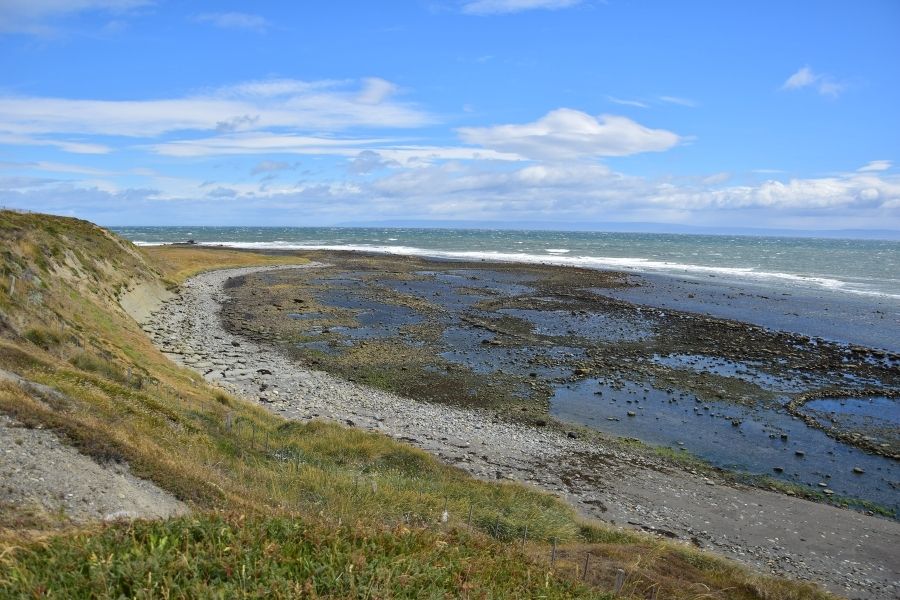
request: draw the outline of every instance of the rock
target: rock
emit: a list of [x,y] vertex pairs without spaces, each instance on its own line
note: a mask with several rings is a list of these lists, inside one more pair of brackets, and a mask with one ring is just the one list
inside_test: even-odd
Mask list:
[[858,474],[863,474],[866,472],[860,467],[857,466],[852,469],[852,471],[853,473]]
[[576,439],[578,438],[578,434],[576,432],[572,431],[568,431],[567,433],[567,437],[571,439]]
[[805,452],[801,450],[797,450],[796,449],[795,454],[797,457],[803,457],[805,456]]
[[636,415],[636,413],[632,411],[628,411],[627,414],[627,416],[631,417],[635,417]]
[[539,427],[543,427],[547,425],[547,421],[543,419],[539,419],[535,421],[535,425]]
[[773,471],[777,473],[782,473],[784,470],[784,468],[780,466],[775,466],[774,468],[773,466]]

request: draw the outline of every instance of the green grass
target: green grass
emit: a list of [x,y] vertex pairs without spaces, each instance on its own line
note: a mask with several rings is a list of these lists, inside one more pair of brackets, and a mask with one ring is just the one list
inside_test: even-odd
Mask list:
[[327,527],[291,516],[247,517],[236,515],[201,515],[160,522],[137,522],[129,525],[111,526],[67,536],[60,536],[0,559],[0,596],[7,598],[51,597],[60,591],[70,598],[294,598],[298,597],[371,598],[442,598],[455,589],[454,595],[482,598],[510,597],[533,598],[610,597],[551,575],[514,548],[499,545],[460,530],[439,533],[419,528],[386,529],[355,524]]

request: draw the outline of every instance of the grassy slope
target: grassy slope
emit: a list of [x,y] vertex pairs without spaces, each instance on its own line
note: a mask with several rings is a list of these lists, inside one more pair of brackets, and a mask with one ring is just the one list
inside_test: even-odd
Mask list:
[[[193,505],[194,515],[166,521],[77,527],[28,507],[0,507],[0,596],[137,596],[144,587],[156,595],[262,595],[272,589],[284,597],[304,591],[333,596],[419,597],[468,594],[480,597],[602,597],[620,567],[627,571],[626,593],[640,598],[659,585],[665,598],[826,598],[813,587],[754,575],[733,564],[688,548],[582,521],[561,501],[518,485],[480,482],[418,450],[384,437],[330,424],[289,422],[206,384],[197,374],[169,363],[116,303],[118,293],[143,282],[177,282],[202,269],[290,261],[248,253],[187,248],[141,250],[88,222],[0,211],[0,367],[60,391],[64,396],[51,396],[0,383],[0,409],[28,424],[54,428],[84,452],[103,460],[126,460],[133,470]],[[551,538],[560,541],[559,560],[551,573],[546,562]],[[592,555],[588,585],[581,583],[578,569],[586,551]],[[520,543],[527,526],[528,544]],[[446,508],[450,522],[440,522]]]

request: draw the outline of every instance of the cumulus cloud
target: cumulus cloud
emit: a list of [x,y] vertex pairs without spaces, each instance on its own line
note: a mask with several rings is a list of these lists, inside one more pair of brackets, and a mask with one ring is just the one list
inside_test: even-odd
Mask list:
[[[900,177],[856,172],[832,177],[765,181],[756,185],[727,185],[722,176],[659,180],[627,175],[596,163],[519,164],[450,161],[411,169],[393,169],[378,178],[359,180],[319,180],[273,185],[257,182],[201,182],[160,178],[150,179],[146,188],[124,189],[92,180],[79,185],[27,179],[8,180],[4,196],[5,204],[36,210],[77,206],[83,216],[93,217],[91,197],[119,202],[114,218],[136,205],[143,206],[141,219],[176,214],[197,222],[198,215],[207,213],[204,203],[231,197],[238,202],[215,205],[244,224],[248,219],[285,219],[292,215],[302,216],[305,223],[343,221],[362,210],[372,218],[450,218],[524,220],[547,219],[586,222],[620,219],[713,221],[721,224],[760,225],[747,217],[754,215],[770,225],[786,222],[834,226],[900,227]],[[225,213],[216,212],[218,222],[224,222]]]
[[552,111],[533,123],[501,125],[481,128],[476,127],[460,128],[458,132],[463,141],[502,152],[514,153],[530,159],[551,161],[614,156],[623,156],[645,152],[666,150],[676,145],[681,139],[677,134],[661,129],[649,129],[623,116],[605,115],[598,118],[576,110],[562,108]]
[[3,0],[0,4],[0,32],[45,35],[53,32],[52,21],[79,13],[91,11],[121,14],[137,8],[152,4],[152,0]]
[[240,29],[252,31],[258,33],[265,33],[271,24],[262,16],[252,14],[237,12],[225,12],[223,13],[206,13],[198,15],[194,18],[197,22],[206,23],[210,24],[216,27],[227,29]]
[[279,127],[312,130],[339,130],[355,127],[416,127],[432,122],[434,117],[414,106],[394,100],[391,84],[382,80],[308,82],[282,79],[249,82],[188,96],[157,100],[91,100],[39,97],[0,96],[0,133],[31,134],[86,134],[141,137],[151,137],[175,131],[198,130],[228,131]]
[[832,97],[836,97],[842,93],[846,86],[834,80],[832,76],[825,74],[816,73],[809,66],[804,66],[789,77],[782,85],[782,90],[798,90],[811,87],[817,91],[820,95]]
[[799,215],[827,218],[839,214],[852,214],[857,221],[869,220],[869,226],[883,226],[892,220],[897,223],[900,198],[900,179],[858,174],[838,177],[766,181],[756,186],[722,186],[723,175],[678,183],[625,175],[601,165],[532,165],[511,170],[484,170],[475,165],[443,164],[416,170],[404,170],[372,182],[369,193],[373,196],[385,196],[412,211],[416,206],[428,206],[445,216],[478,215],[482,218],[532,219],[544,217],[558,219],[599,220],[613,213],[623,216],[677,214],[685,216],[716,215],[716,220],[722,223],[723,211],[734,211],[735,216],[760,209],[772,218]]
[[582,0],[468,0],[463,4],[462,11],[467,14],[480,15],[508,14],[537,9],[554,10],[571,7],[580,4]]

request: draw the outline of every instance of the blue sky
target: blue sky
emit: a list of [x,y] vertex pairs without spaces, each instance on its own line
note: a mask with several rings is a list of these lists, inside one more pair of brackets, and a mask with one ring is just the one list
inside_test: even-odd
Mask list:
[[106,224],[233,224],[310,225],[406,219],[567,222],[642,221],[719,226],[900,229],[900,34],[900,2],[631,2],[620,0],[430,0],[399,2],[174,2],[142,0],[0,0],[0,205],[78,216]]

